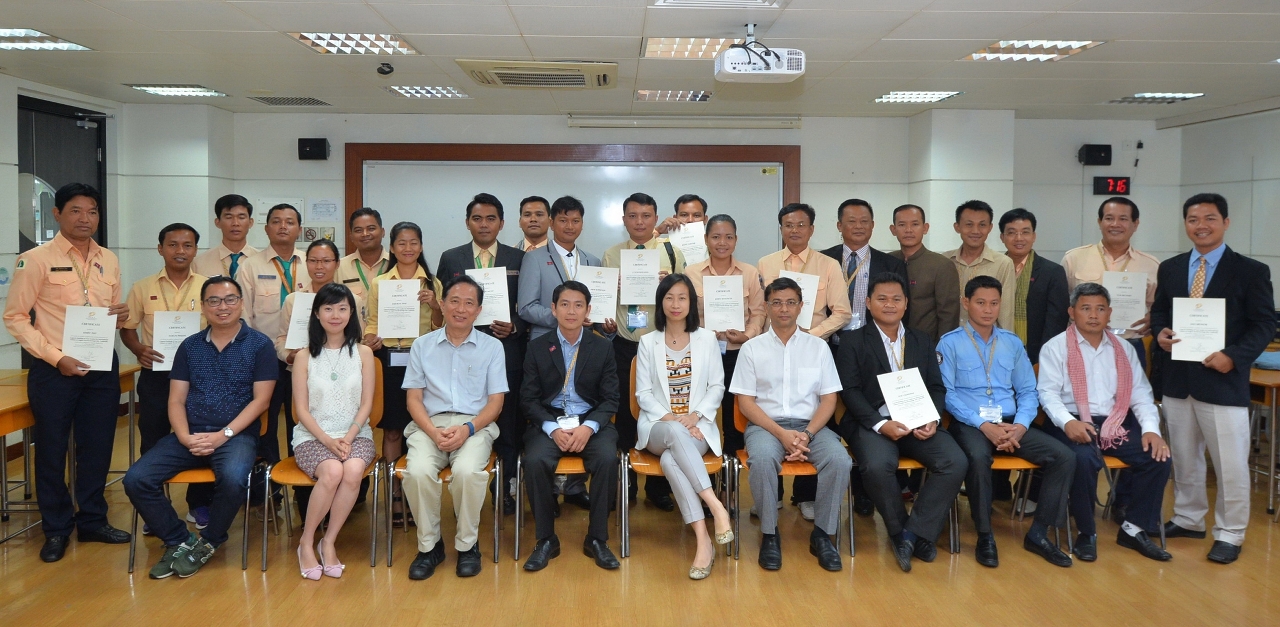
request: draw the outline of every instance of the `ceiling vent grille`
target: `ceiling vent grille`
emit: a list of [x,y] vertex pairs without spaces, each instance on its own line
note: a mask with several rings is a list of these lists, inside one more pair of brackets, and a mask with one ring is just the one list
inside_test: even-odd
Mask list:
[[329,103],[312,97],[285,97],[264,96],[260,97],[251,97],[250,99],[269,106],[299,107],[320,106],[333,106]]
[[480,85],[517,88],[562,89],[602,89],[613,88],[617,81],[617,63],[555,61],[547,62],[481,60],[457,59],[457,65]]

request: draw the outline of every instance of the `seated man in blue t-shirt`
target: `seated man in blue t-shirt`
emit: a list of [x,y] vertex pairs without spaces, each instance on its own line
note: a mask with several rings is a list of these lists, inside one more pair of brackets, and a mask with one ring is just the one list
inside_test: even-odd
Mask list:
[[[122,483],[131,502],[153,532],[165,544],[162,558],[148,574],[155,580],[175,574],[184,578],[195,574],[229,536],[227,532],[244,500],[256,454],[259,417],[267,408],[278,375],[277,362],[272,340],[241,321],[242,301],[240,286],[227,276],[215,276],[202,285],[201,300],[209,328],[185,339],[176,352],[170,378],[169,420],[174,431],[160,440],[130,468]],[[182,471],[196,468],[212,468],[216,479],[208,526],[198,534],[191,533],[176,513],[164,491],[165,482]]]

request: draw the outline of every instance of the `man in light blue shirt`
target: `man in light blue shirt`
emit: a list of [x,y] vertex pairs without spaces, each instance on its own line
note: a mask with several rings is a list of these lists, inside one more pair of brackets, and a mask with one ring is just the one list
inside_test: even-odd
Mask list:
[[953,417],[949,430],[970,462],[965,484],[978,537],[975,559],[984,566],[998,567],[998,556],[991,526],[992,480],[991,468],[996,451],[1038,464],[1044,477],[1036,518],[1024,539],[1024,548],[1058,566],[1069,567],[1073,560],[1046,539],[1047,526],[1056,524],[1063,514],[1066,494],[1072,482],[1075,463],[1074,452],[1044,431],[1028,429],[1037,412],[1038,402],[1035,375],[1023,345],[1013,332],[997,328],[1002,290],[1001,282],[990,276],[976,276],[965,285],[961,304],[969,319],[967,323],[939,338],[937,357],[946,391],[946,407]]
[[457,521],[455,548],[459,553],[456,573],[460,577],[476,576],[482,568],[478,541],[479,518],[488,484],[487,466],[493,443],[499,432],[496,423],[508,388],[502,342],[472,328],[482,309],[483,289],[470,277],[465,274],[451,280],[443,291],[444,327],[416,339],[411,348],[403,386],[406,391],[408,409],[413,421],[405,430],[408,451],[403,483],[404,495],[417,520],[418,554],[409,569],[410,580],[428,579],[445,557],[440,528],[442,485],[438,475],[444,467],[452,467],[452,478],[449,485]]

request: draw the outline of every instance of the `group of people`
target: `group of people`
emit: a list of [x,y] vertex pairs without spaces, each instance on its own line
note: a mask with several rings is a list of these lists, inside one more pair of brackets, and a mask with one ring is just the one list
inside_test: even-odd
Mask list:
[[[95,242],[101,196],[90,186],[71,184],[57,191],[53,215],[61,230],[51,241],[19,256],[4,315],[6,327],[36,360],[28,377],[37,445],[37,489],[46,540],[40,558],[59,561],[75,529],[81,542],[128,543],[130,535],[107,524],[104,491],[119,395],[118,359],[109,372],[93,370],[60,350],[67,306],[106,306],[139,363],[141,456],[124,477],[124,490],[164,549],[151,577],[193,576],[225,540],[257,464],[281,460],[278,417],[285,416],[288,452],[317,484],[307,497],[298,557],[301,576],[314,580],[343,574],[335,543],[376,454],[370,423],[378,359],[382,370],[382,457],[407,462],[392,498],[393,524],[417,526],[417,554],[407,574],[425,580],[447,560],[441,530],[442,468],[451,467],[458,577],[480,573],[479,516],[487,490],[508,515],[515,510],[512,472],[522,454],[537,539],[523,569],[540,571],[561,552],[555,525],[561,501],[590,510],[583,552],[604,570],[620,567],[607,542],[620,453],[642,448],[659,457],[664,476],[647,478],[644,501],[662,511],[678,510],[698,541],[689,577],[709,577],[718,545],[733,541],[730,513],[716,497],[703,457],[747,453],[763,569],[781,569],[781,465],[788,461],[811,462],[817,473],[794,480],[792,500],[813,524],[809,550],[826,571],[842,570],[836,536],[843,495],[852,487],[857,515],[881,514],[901,570],[935,559],[937,539],[963,483],[977,533],[976,560],[997,567],[991,503],[1010,493],[1009,477],[991,469],[997,455],[1018,456],[1038,466],[1024,548],[1061,567],[1074,563],[1045,533],[1073,516],[1079,533],[1071,552],[1083,562],[1098,558],[1093,506],[1104,454],[1130,465],[1116,491],[1117,543],[1154,560],[1171,558],[1150,536],[1204,538],[1207,509],[1204,451],[1213,459],[1218,485],[1210,560],[1230,564],[1239,554],[1249,516],[1248,369],[1276,332],[1268,267],[1227,248],[1228,202],[1216,193],[1192,196],[1181,210],[1193,250],[1161,262],[1131,246],[1140,211],[1129,198],[1109,198],[1097,210],[1102,241],[1069,251],[1060,265],[1035,254],[1036,216],[1024,209],[1009,210],[998,221],[1004,254],[985,244],[996,217],[988,203],[969,200],[954,211],[961,247],[941,255],[925,248],[926,210],[910,203],[893,209],[890,228],[901,250],[885,253],[869,247],[875,218],[868,202],[852,198],[837,207],[841,244],[819,252],[810,247],[817,212],[806,204],[788,204],[777,214],[783,248],[752,265],[736,258],[737,223],[695,195],[681,196],[664,220],[651,196],[633,193],[622,206],[628,238],[598,257],[577,247],[586,208],[574,197],[522,199],[518,245],[498,243],[506,215],[497,197],[479,193],[465,208],[471,242],[444,251],[432,273],[419,225],[394,224],[386,249],[381,215],[367,207],[348,217],[349,256],[324,238],[298,250],[301,212],[284,203],[267,211],[268,249],[247,246],[254,208],[242,195],[223,196],[213,206],[222,243],[198,256],[199,232],[180,222],[161,228],[157,250],[164,267],[123,294],[117,257]],[[620,267],[622,250],[658,250],[661,265],[654,303],[595,312],[584,278],[592,267]],[[1226,346],[1199,362],[1171,361],[1173,298],[1224,298]],[[910,428],[891,416],[880,376],[917,368],[938,413],[951,419]],[[704,325],[703,277],[742,276],[744,329],[713,330]],[[379,332],[379,285],[417,280],[418,331],[409,338]],[[1147,316],[1113,321],[1104,271],[1146,272]],[[472,269],[503,269],[511,295],[507,320],[476,326],[486,296]],[[200,311],[202,329],[165,356],[152,343],[158,314]],[[189,531],[164,492],[164,483],[183,469],[212,467],[217,482],[187,489]],[[708,259],[692,264],[663,235],[689,222],[704,222]],[[314,293],[304,349],[285,347],[297,293]],[[62,476],[71,427],[77,444],[76,512]],[[559,459],[578,455],[588,476],[555,477]],[[923,483],[898,471],[900,456],[916,460],[929,471]],[[1164,485],[1174,477],[1174,517],[1161,520]],[[489,484],[490,453],[502,458],[506,475]],[[1161,394],[1170,441],[1163,440],[1155,394]],[[816,277],[813,293],[803,291],[796,274]],[[742,433],[734,425],[735,410],[748,421]]]

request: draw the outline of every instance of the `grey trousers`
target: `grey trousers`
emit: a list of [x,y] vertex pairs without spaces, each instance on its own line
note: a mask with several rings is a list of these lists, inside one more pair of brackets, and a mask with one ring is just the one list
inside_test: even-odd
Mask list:
[[[817,469],[817,492],[815,502],[815,525],[831,536],[838,532],[840,509],[843,498],[848,489],[852,467],[852,460],[834,431],[824,428],[817,432],[809,447],[808,459]],[[759,426],[750,424],[744,433],[745,446],[749,456],[749,485],[760,516],[762,533],[773,534],[777,532],[777,511],[778,491],[777,480],[785,454],[784,446],[774,435]],[[777,421],[782,428],[799,431],[809,426],[808,421],[785,419]]]
[[670,485],[686,525],[705,518],[698,493],[712,487],[702,456],[708,451],[708,444],[703,440],[695,439],[686,427],[675,421],[661,421],[653,424],[649,434],[646,450],[660,457],[660,464]]

